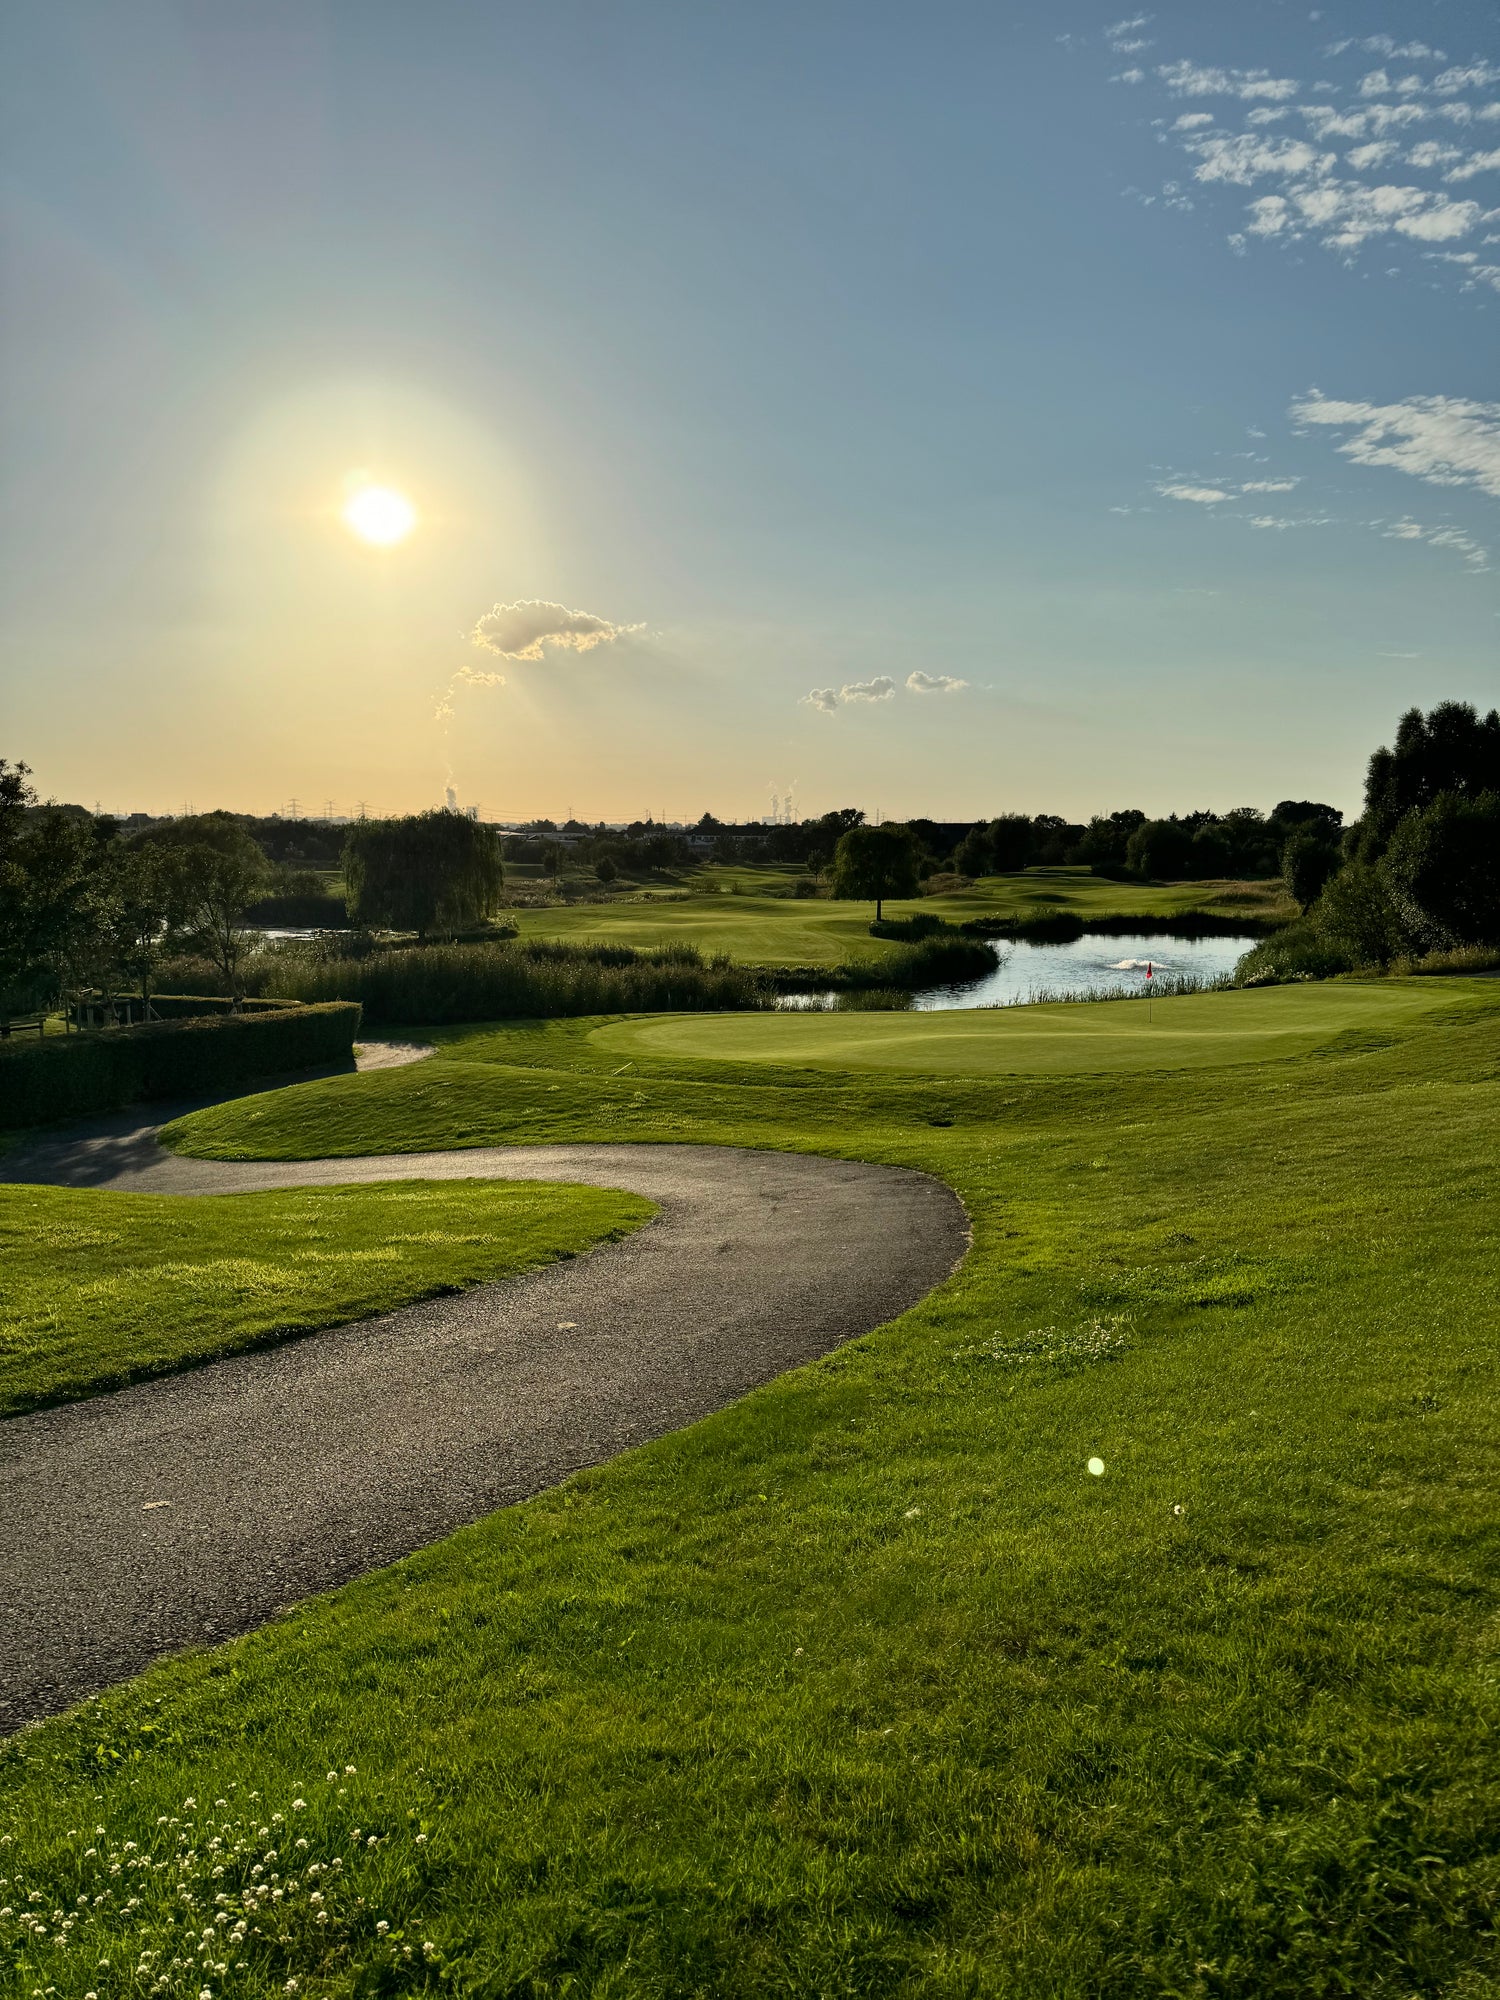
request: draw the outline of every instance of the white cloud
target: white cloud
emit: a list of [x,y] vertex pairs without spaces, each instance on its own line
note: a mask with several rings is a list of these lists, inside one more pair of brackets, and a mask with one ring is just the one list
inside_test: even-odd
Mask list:
[[1179,131],[1193,131],[1212,126],[1215,122],[1212,114],[1204,112],[1182,114],[1174,122],[1173,129]]
[[1331,171],[1336,159],[1332,153],[1319,154],[1307,141],[1284,138],[1265,139],[1249,132],[1232,136],[1214,136],[1190,143],[1188,149],[1200,160],[1193,177],[1201,182],[1231,182],[1245,186],[1266,175],[1293,177],[1321,176]]
[[1500,66],[1481,60],[1465,65],[1452,67],[1439,74],[1432,82],[1432,91],[1437,95],[1452,96],[1463,90],[1488,88],[1500,82]]
[[811,706],[822,713],[832,714],[842,705],[887,701],[895,695],[896,682],[888,676],[877,676],[868,681],[847,683],[837,690],[830,688],[814,689],[801,699],[802,704]]
[[915,670],[908,677],[905,684],[908,690],[918,694],[935,693],[954,693],[970,685],[966,680],[942,674],[931,675],[921,670]]
[[1283,531],[1299,527],[1323,526],[1332,524],[1333,517],[1324,515],[1284,516],[1257,515],[1249,517],[1249,526],[1261,530]]
[[1227,490],[1200,485],[1173,482],[1158,485],[1155,490],[1163,497],[1204,505],[1212,505],[1228,500],[1231,496]]
[[1500,498],[1500,404],[1439,396],[1413,397],[1387,405],[1331,399],[1314,390],[1291,405],[1289,414],[1299,424],[1324,426],[1353,433],[1337,446],[1340,452],[1361,465],[1389,467],[1436,485],[1473,487]]
[[1286,477],[1273,479],[1264,479],[1242,483],[1240,490],[1243,494],[1262,493],[1279,493],[1292,491],[1300,482],[1300,477]]
[[1456,201],[1438,192],[1393,184],[1371,187],[1352,182],[1329,179],[1291,188],[1286,195],[1261,197],[1250,204],[1248,228],[1253,235],[1282,236],[1295,242],[1314,234],[1326,247],[1352,253],[1370,239],[1393,234],[1421,242],[1451,242],[1469,233],[1483,218],[1484,213],[1475,201]]
[[1294,79],[1272,77],[1266,70],[1243,70],[1204,66],[1184,59],[1157,67],[1156,74],[1173,94],[1185,96],[1228,96],[1243,100],[1285,101],[1295,96],[1299,87]]
[[1472,153],[1459,165],[1446,174],[1444,178],[1449,184],[1466,181],[1481,173],[1500,170],[1500,148],[1488,151]]
[[619,625],[599,616],[544,600],[523,600],[508,604],[498,604],[478,619],[470,637],[475,645],[513,659],[541,660],[547,647],[585,652],[644,628],[638,625]]

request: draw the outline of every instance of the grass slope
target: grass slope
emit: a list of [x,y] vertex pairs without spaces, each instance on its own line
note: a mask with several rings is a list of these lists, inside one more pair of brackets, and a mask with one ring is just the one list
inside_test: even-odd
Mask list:
[[[892,1326],[736,1405],[221,1649],[177,1661],[12,1745],[0,1766],[11,1896],[49,1935],[12,1930],[15,1993],[171,1994],[441,1990],[499,1995],[1197,1996],[1480,1995],[1496,1990],[1500,1560],[1495,1484],[1500,994],[1477,996],[1363,1045],[1218,1070],[943,1078],[643,1058],[617,1076],[583,1023],[456,1035],[420,1070],[323,1081],[199,1116],[178,1137],[205,1150],[322,1151],[501,1137],[684,1139],[812,1147],[938,1171],[963,1193],[976,1246],[956,1278]],[[224,1840],[221,1884],[205,1876],[208,1839]]]
[[[685,896],[512,912],[522,935],[577,941],[599,941],[649,947],[680,941],[751,964],[801,967],[832,966],[854,957],[876,957],[890,948],[867,934],[873,908],[866,905],[752,892],[756,882],[768,888],[786,879],[787,871],[703,871]],[[1059,869],[988,878],[966,891],[886,904],[887,915],[902,916],[918,911],[958,922],[989,916],[1011,917],[1063,911],[1088,921],[1107,916],[1159,919],[1194,910],[1229,918],[1285,920],[1295,913],[1280,883],[1205,882],[1147,886],[1106,881],[1083,870]]]
[[311,1330],[341,1324],[418,1299],[536,1267],[638,1226],[653,1210],[632,1194],[571,1186],[476,1181],[403,1184],[188,1198],[20,1186],[0,1188],[0,1416],[79,1397]]

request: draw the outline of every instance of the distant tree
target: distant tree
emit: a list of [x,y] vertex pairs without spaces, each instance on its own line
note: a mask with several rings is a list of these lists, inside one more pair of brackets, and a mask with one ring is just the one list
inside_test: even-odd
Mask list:
[[1424,943],[1439,946],[1500,943],[1500,793],[1500,789],[1468,797],[1453,791],[1440,792],[1424,810],[1407,813],[1396,826],[1381,864],[1397,905],[1408,924],[1422,935]]
[[1130,866],[1139,874],[1159,880],[1182,880],[1192,877],[1195,865],[1192,828],[1185,822],[1172,818],[1146,821],[1132,833],[1127,844],[1127,857]]
[[1295,829],[1304,829],[1324,836],[1330,844],[1336,843],[1340,835],[1343,822],[1343,813],[1338,809],[1320,802],[1284,800],[1277,803],[1270,816],[1271,823],[1285,834]]
[[178,939],[196,949],[216,967],[236,1008],[243,997],[243,964],[257,941],[243,922],[246,908],[266,891],[274,877],[265,853],[238,817],[223,811],[181,818],[140,836],[140,845],[158,849],[164,856],[162,881],[170,884],[171,926]]
[[955,866],[959,873],[973,878],[993,873],[993,850],[989,835],[989,828],[984,822],[971,827],[960,842],[953,857]]
[[606,852],[595,865],[595,874],[600,883],[607,886],[617,879],[619,870],[612,858]]
[[1292,833],[1285,843],[1282,852],[1282,874],[1288,891],[1304,912],[1315,903],[1329,880],[1339,870],[1340,854],[1337,845],[1324,833],[1317,831],[1317,822],[1309,822]]
[[415,931],[422,940],[434,931],[450,933],[489,918],[496,907],[503,882],[500,837],[496,829],[454,812],[433,811],[395,820],[363,822],[347,829],[344,864],[351,918],[358,924]]
[[873,900],[876,905],[876,922],[880,921],[885,898],[911,896],[918,892],[919,844],[904,826],[853,826],[840,836],[834,854],[833,896],[847,900]]
[[1126,864],[1129,839],[1136,829],[1145,823],[1146,814],[1138,809],[1126,809],[1091,818],[1070,858],[1075,861],[1092,866],[1096,864],[1122,866]]

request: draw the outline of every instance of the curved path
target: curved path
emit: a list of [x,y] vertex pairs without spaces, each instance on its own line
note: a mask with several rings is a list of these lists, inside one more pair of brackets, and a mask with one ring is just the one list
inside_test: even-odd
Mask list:
[[290,1163],[203,1163],[166,1154],[139,1110],[97,1122],[91,1138],[43,1140],[0,1161],[0,1179],[190,1195],[395,1179],[497,1177],[581,1182],[632,1189],[660,1204],[660,1216],[632,1236],[544,1270],[0,1425],[0,1733],[56,1711],[186,1645],[215,1642],[260,1624],[282,1606],[393,1560],[632,1445],[681,1427],[907,1309],[949,1273],[968,1246],[967,1218],[950,1190],[917,1172],[821,1157],[690,1146],[543,1146]]

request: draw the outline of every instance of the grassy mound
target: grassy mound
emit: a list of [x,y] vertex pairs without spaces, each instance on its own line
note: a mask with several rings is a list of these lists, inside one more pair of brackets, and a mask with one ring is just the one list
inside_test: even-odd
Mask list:
[[549,1263],[639,1225],[653,1210],[636,1195],[573,1186],[475,1181],[382,1185],[188,1198],[24,1186],[0,1186],[0,1417],[104,1390]]

